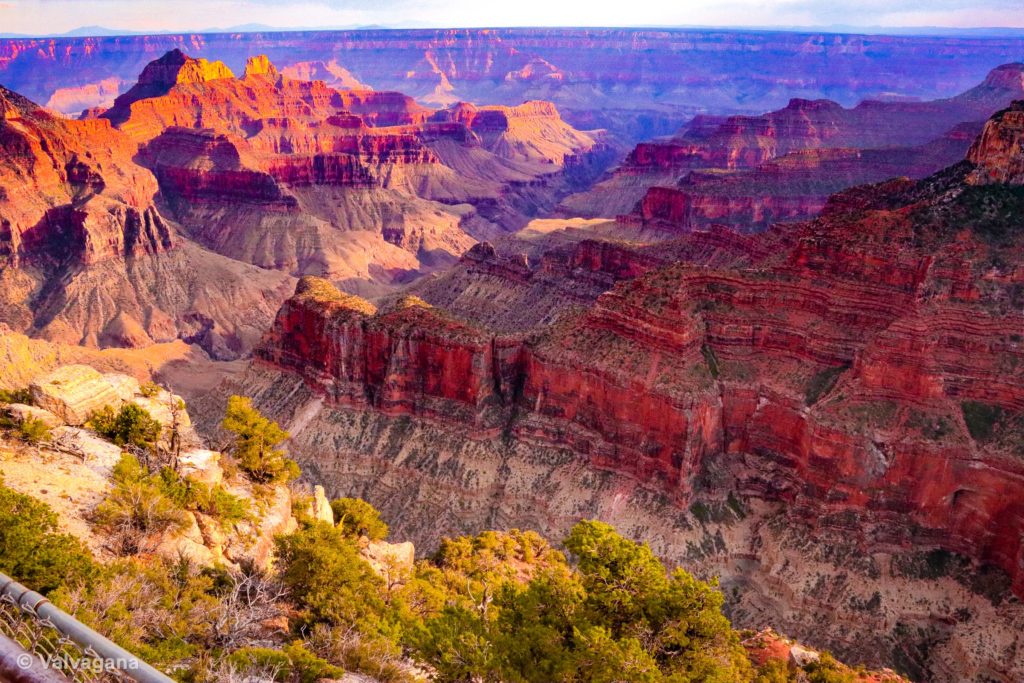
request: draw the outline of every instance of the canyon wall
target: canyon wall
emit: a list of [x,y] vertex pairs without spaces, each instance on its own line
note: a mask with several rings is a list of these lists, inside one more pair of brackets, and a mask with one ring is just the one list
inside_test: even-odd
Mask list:
[[0,319],[20,331],[56,340],[98,346],[139,346],[179,338],[199,344],[221,359],[246,354],[294,285],[291,277],[311,273],[327,276],[355,291],[380,293],[452,263],[480,238],[519,227],[604,168],[611,152],[602,141],[563,122],[555,105],[546,102],[432,110],[397,92],[334,89],[319,81],[299,81],[283,76],[264,54],[248,59],[240,78],[222,62],[190,57],[176,48],[147,64],[136,81],[105,110],[90,110],[79,120],[60,118],[10,90],[0,90],[0,127],[5,153],[0,160],[0,256],[5,288]]
[[478,238],[516,228],[603,169],[609,160],[607,145],[565,123],[552,103],[530,102],[514,107],[461,105],[433,111],[396,92],[333,89],[321,81],[297,81],[282,75],[265,54],[249,59],[240,79],[222,64],[193,58],[175,50],[148,64],[135,84],[106,111],[89,114],[110,121],[141,146],[136,160],[151,170],[159,181],[162,206],[197,242],[231,258],[295,275],[314,274],[349,282],[352,289],[383,289],[451,263]]
[[[919,182],[898,179],[833,196],[817,220],[746,239],[723,229],[699,230],[651,247],[622,244],[576,251],[567,289],[585,268],[608,273],[608,290],[588,306],[565,307],[552,323],[517,332],[499,330],[483,316],[472,322],[412,298],[379,309],[312,279],[305,280],[279,313],[242,385],[267,410],[294,426],[296,456],[335,493],[366,495],[394,516],[396,528],[424,543],[481,522],[556,528],[575,515],[623,519],[671,557],[723,573],[740,618],[784,614],[810,601],[846,623],[847,633],[818,633],[826,645],[941,680],[1016,680],[1023,674],[1014,656],[1024,588],[1024,315],[1024,246],[1014,218],[1022,209],[1016,172],[1019,150],[1019,104],[991,119],[967,160]],[[478,288],[484,275],[523,284],[567,258],[554,255],[537,266],[478,247],[466,267],[479,277],[450,281]],[[408,504],[443,509],[438,499],[459,500],[425,526],[402,515]],[[966,581],[988,608],[948,585],[938,594],[934,581]],[[816,627],[797,618],[792,626],[803,635]],[[783,575],[797,582],[785,589],[773,582]]]
[[179,338],[201,344],[210,354],[232,358],[247,350],[262,332],[294,281],[283,275],[260,272],[203,250],[184,238],[156,205],[158,181],[151,172],[135,163],[136,144],[105,120],[72,121],[56,117],[17,94],[0,87],[0,135],[5,153],[0,159],[0,319],[14,329],[51,340],[90,346],[144,346]]

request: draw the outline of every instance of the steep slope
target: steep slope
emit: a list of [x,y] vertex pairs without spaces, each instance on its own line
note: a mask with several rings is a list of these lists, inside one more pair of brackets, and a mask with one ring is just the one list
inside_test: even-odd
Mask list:
[[[588,308],[529,334],[495,334],[486,322],[468,322],[414,299],[381,311],[308,279],[282,308],[243,386],[269,411],[295,425],[297,455],[334,492],[359,493],[380,504],[420,543],[482,522],[559,528],[570,518],[595,514],[625,521],[670,557],[696,563],[735,588],[734,609],[740,619],[774,614],[794,633],[869,661],[896,663],[917,677],[960,680],[1017,679],[1024,589],[1024,348],[1021,344],[1024,241],[1016,227],[1020,210],[1020,103],[991,119],[966,161],[917,183],[903,179],[835,195],[819,220],[752,239],[728,241],[733,257],[724,260],[715,233],[695,232],[677,240],[688,259],[631,273]],[[843,627],[825,629],[797,614],[797,605],[815,604]],[[428,525],[401,514],[410,505],[433,510]]]
[[889,178],[902,176],[921,178],[962,158],[967,147],[981,129],[980,122],[957,125],[940,138],[919,146],[872,149],[834,148],[811,149],[792,152],[744,171],[723,173],[715,170],[694,170],[667,186],[649,187],[631,212],[618,218],[627,225],[655,227],[674,233],[721,223],[745,232],[761,232],[777,222],[806,220],[818,214],[833,193],[856,185],[883,181]]
[[288,278],[235,263],[199,248],[180,237],[152,203],[159,188],[153,174],[131,161],[137,146],[103,120],[72,121],[56,118],[13,92],[0,88],[0,131],[4,152],[0,162],[0,319],[15,329],[56,341],[93,346],[141,346],[180,338],[201,343],[208,351],[221,356],[235,356],[250,346],[291,284]]

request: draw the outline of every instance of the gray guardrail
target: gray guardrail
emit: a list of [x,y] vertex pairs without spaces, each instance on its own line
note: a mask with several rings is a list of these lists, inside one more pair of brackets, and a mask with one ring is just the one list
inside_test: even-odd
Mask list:
[[[100,674],[88,680],[103,680],[103,674],[113,675],[122,680],[131,680],[141,683],[174,683],[172,679],[71,616],[51,603],[42,595],[26,587],[0,572],[0,609],[5,604],[18,610],[21,618],[36,622],[37,626],[47,627],[57,632],[60,641],[70,641],[78,647],[82,656],[100,665]],[[56,648],[51,646],[51,652],[36,652],[37,660],[55,656]],[[40,642],[46,638],[33,637],[24,639]],[[74,667],[61,667],[62,673],[66,673]],[[9,636],[18,641],[16,633]],[[28,650],[33,649],[30,642]]]

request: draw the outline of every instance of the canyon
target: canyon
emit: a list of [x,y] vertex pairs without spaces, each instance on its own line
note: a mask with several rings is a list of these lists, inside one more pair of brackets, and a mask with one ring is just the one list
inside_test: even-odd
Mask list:
[[380,509],[397,539],[429,553],[447,536],[523,527],[557,538],[583,517],[608,521],[671,564],[719,581],[736,627],[778,631],[854,663],[897,669],[916,681],[1017,681],[1024,679],[1024,265],[1024,69],[1021,39],[690,30],[562,29],[465,29],[0,39],[0,385],[10,388],[68,361],[157,379],[182,396],[207,444],[223,441],[218,419],[230,394],[243,395],[290,432],[289,453],[329,498],[357,495]]
[[[1022,102],[990,118],[965,160],[919,182],[900,178],[835,194],[818,219],[748,238],[723,228],[693,231],[666,241],[600,244],[594,237],[555,248],[546,260],[501,255],[493,246],[475,246],[447,285],[502,292],[535,287],[568,261],[572,276],[562,286],[580,297],[558,296],[533,325],[507,325],[507,317],[456,314],[431,302],[446,280],[377,306],[315,278],[303,278],[255,354],[253,365],[235,385],[292,430],[294,455],[332,495],[361,495],[381,508],[401,533],[428,547],[442,536],[487,524],[561,530],[570,519],[597,515],[622,524],[665,556],[720,577],[740,624],[779,617],[786,631],[866,663],[898,663],[913,676],[930,680],[1017,680],[1024,585],[1024,425],[1021,387],[1024,261],[1019,231]],[[827,610],[835,628],[821,626],[815,610]],[[787,605],[802,605],[800,614],[778,604],[782,583]]]
[[235,78],[223,63],[194,59],[173,51],[146,67],[137,83],[101,114],[140,145],[138,160],[156,174],[166,212],[203,245],[238,260],[296,275],[315,274],[338,280],[387,285],[415,273],[450,263],[480,237],[515,228],[565,194],[574,180],[564,171],[570,162],[577,178],[590,163],[600,172],[608,152],[599,140],[564,123],[553,104],[532,101],[515,107],[459,105],[441,110],[427,109],[401,93],[360,90],[336,91],[320,81],[296,81],[280,75],[266,57],[250,59],[242,78]]
[[53,340],[97,346],[143,346],[179,338],[200,344],[213,357],[229,359],[247,354],[293,286],[295,276],[322,275],[357,291],[376,294],[450,263],[481,238],[514,229],[602,170],[611,151],[599,138],[566,125],[552,104],[532,101],[515,107],[461,105],[439,110],[427,109],[401,93],[364,90],[335,90],[320,82],[284,78],[266,57],[252,58],[239,79],[224,65],[172,51],[152,62],[108,110],[88,111],[81,120],[63,119],[8,90],[3,91],[4,181],[0,212],[5,297],[3,321],[17,330]]
[[226,354],[260,338],[262,321],[271,317],[279,299],[293,286],[288,277],[247,267],[185,241],[152,203],[159,186],[153,175],[133,162],[136,145],[103,120],[75,121],[58,118],[9,90],[0,88],[1,134],[5,153],[0,161],[0,268],[2,320],[13,329],[54,341],[98,347],[121,346],[136,347],[182,339],[205,344],[211,352]]

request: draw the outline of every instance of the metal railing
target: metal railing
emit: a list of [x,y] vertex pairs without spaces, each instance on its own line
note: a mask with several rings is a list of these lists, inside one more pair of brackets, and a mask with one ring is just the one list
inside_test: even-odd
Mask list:
[[[133,681],[140,683],[173,683],[172,679],[56,607],[40,594],[25,587],[0,572],[0,638],[0,666],[9,667],[13,657],[15,668],[5,673],[14,681],[72,681],[76,683],[119,683]],[[24,650],[16,654],[11,641]],[[22,672],[19,677],[11,676],[18,671]],[[45,678],[51,674],[58,674],[52,678]]]

